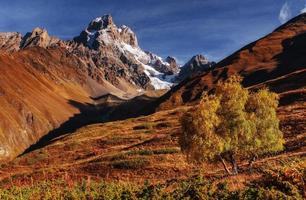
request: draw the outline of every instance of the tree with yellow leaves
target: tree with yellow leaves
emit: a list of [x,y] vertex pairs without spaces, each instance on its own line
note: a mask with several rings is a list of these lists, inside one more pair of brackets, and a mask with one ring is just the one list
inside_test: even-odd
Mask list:
[[188,159],[199,163],[209,161],[221,160],[226,172],[231,173],[226,165],[225,158],[231,162],[234,175],[238,173],[236,158],[239,157],[251,158],[269,152],[274,152],[282,150],[284,141],[282,133],[279,129],[279,121],[276,114],[276,110],[278,105],[278,98],[277,94],[270,92],[266,89],[262,89],[255,93],[251,93],[240,85],[242,77],[236,75],[223,82],[219,82],[216,86],[214,95],[203,94],[199,104],[192,112],[185,113],[181,119],[182,129],[182,133],[179,139],[179,143],[183,152],[186,154]]

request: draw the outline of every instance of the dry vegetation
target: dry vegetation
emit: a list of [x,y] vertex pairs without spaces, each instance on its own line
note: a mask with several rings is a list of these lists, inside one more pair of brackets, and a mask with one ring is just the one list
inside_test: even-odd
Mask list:
[[[285,150],[276,154],[270,154],[260,157],[254,164],[253,172],[247,169],[248,162],[243,160],[238,161],[239,175],[227,177],[221,164],[207,162],[200,166],[190,165],[180,151],[178,143],[178,136],[181,130],[179,119],[182,114],[191,107],[181,107],[171,110],[158,112],[152,115],[107,123],[90,125],[56,139],[49,145],[19,157],[10,163],[1,165],[0,171],[1,187],[11,189],[6,192],[18,191],[32,194],[41,191],[44,184],[53,192],[59,192],[58,195],[63,196],[61,188],[68,188],[69,194],[74,192],[81,194],[88,192],[86,188],[82,191],[80,188],[84,182],[92,187],[97,187],[115,184],[128,184],[128,188],[133,187],[137,193],[147,180],[157,188],[156,184],[162,184],[162,191],[174,191],[182,184],[186,182],[201,173],[205,180],[214,184],[226,182],[229,191],[248,189],[251,182],[262,180],[265,176],[273,174],[270,170],[279,168],[296,169],[288,166],[298,165],[305,170],[305,161],[306,149],[305,140],[306,136],[305,125],[305,102],[296,102],[286,106],[280,107],[278,113],[281,123],[281,128],[286,139]],[[302,177],[305,182],[305,173]],[[101,190],[96,188],[92,191]]]

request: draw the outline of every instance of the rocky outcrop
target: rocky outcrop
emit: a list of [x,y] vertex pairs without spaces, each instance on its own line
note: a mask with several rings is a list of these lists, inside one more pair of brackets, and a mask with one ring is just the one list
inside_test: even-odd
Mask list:
[[10,32],[6,33],[0,33],[0,49],[11,52],[14,51],[18,51],[20,47],[20,44],[22,40],[22,35],[20,33],[16,32]]
[[148,64],[152,66],[159,72],[164,74],[165,75],[173,75],[178,74],[179,70],[179,66],[176,62],[176,60],[172,57],[167,57],[165,61],[160,57],[150,52],[146,52],[146,53],[149,57],[149,61]]
[[134,47],[138,47],[137,39],[135,33],[128,27],[124,25],[118,28],[114,23],[112,17],[109,15],[104,15],[106,16],[99,17],[90,22],[88,26],[85,30],[81,32],[79,36],[75,37],[73,40],[78,43],[82,43],[83,45],[95,50],[102,50],[101,48],[108,46],[114,46],[115,43],[125,43]]
[[176,77],[177,82],[179,82],[185,79],[185,78],[194,76],[201,73],[209,70],[212,69],[212,68],[215,63],[213,62],[209,62],[207,58],[206,58],[202,55],[199,54],[191,58],[181,69],[179,74],[177,78]]
[[47,31],[44,29],[37,27],[32,32],[28,32],[22,39],[21,43],[20,44],[20,48],[25,49],[23,48],[39,46],[40,47],[46,48],[55,44],[59,42],[60,41],[59,39],[54,37],[50,37]]
[[175,58],[170,56],[169,55],[166,59],[166,62],[169,63],[169,67],[172,72],[174,73],[178,73],[180,71],[180,67]]
[[26,35],[24,36],[17,32],[0,33],[0,49],[11,52],[13,51],[17,51],[21,49],[24,49],[28,47],[37,47],[37,46],[45,48],[50,47],[54,45],[59,45],[61,41],[57,38],[55,37],[49,36],[47,30],[37,27],[31,32],[26,33]]

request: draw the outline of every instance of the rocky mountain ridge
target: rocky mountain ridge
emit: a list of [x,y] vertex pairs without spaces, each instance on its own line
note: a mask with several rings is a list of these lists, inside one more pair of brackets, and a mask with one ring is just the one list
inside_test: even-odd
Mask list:
[[119,89],[128,92],[121,86],[127,83],[136,91],[151,89],[169,89],[173,84],[173,75],[177,75],[179,71],[179,67],[174,58],[164,60],[158,56],[150,52],[145,52],[139,47],[136,35],[130,28],[124,25],[117,27],[110,15],[105,15],[92,20],[89,24],[79,35],[71,40],[65,41],[59,39],[55,37],[49,36],[47,30],[41,28],[37,28],[23,36],[19,33],[0,33],[0,49],[8,51],[16,51],[35,46],[46,48],[54,48],[58,47],[63,48],[76,55],[87,65],[93,79],[96,74],[101,74],[104,79]]

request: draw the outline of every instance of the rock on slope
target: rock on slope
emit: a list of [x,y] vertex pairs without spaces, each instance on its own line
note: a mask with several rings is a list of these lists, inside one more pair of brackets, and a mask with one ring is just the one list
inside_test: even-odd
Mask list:
[[268,86],[271,90],[281,94],[281,96],[290,94],[292,98],[298,96],[305,98],[305,86],[306,74],[305,70],[306,62],[306,14],[301,14],[266,36],[244,47],[215,65],[212,70],[205,72],[200,75],[188,79],[184,81],[177,86],[173,88],[157,102],[159,109],[169,108],[198,100],[204,90],[208,90],[212,89],[217,81],[224,79],[231,75],[236,73],[240,74],[244,77],[243,84],[247,87],[259,87]]
[[8,32],[6,33],[0,33],[0,49],[3,49],[10,52],[19,50],[20,44],[22,40],[22,35],[20,33],[12,32]]

